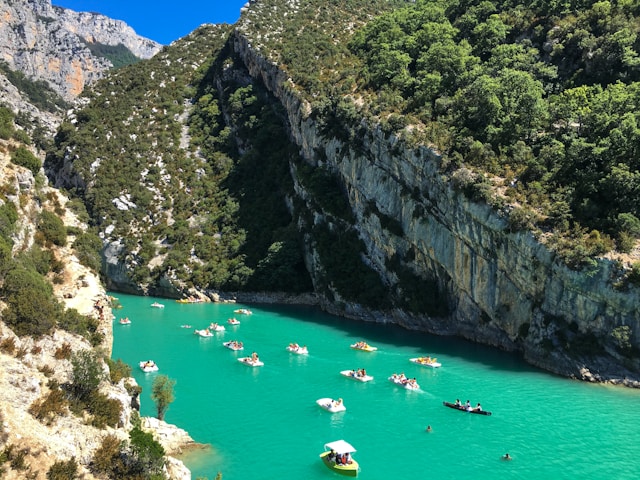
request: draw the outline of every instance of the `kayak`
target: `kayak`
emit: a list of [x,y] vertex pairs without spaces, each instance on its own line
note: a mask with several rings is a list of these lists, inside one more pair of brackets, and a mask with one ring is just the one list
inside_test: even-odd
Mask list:
[[492,415],[492,412],[483,410],[473,410],[475,409],[468,410],[462,405],[457,405],[454,403],[443,401],[443,405],[445,406],[465,412],[469,413],[478,414],[489,416]]

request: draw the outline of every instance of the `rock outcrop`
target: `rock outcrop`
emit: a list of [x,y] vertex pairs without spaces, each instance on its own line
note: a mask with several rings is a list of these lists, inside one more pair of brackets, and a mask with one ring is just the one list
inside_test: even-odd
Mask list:
[[161,45],[153,41],[139,36],[124,22],[112,19],[96,13],[81,13],[51,5],[51,0],[20,0],[10,1],[2,0],[0,4],[0,60],[4,61],[13,70],[20,71],[29,78],[48,81],[66,100],[71,100],[78,96],[86,85],[102,77],[114,65],[106,58],[92,53],[88,45],[123,46],[140,59],[149,58],[161,49]]
[[[504,217],[488,205],[471,201],[453,187],[439,171],[440,156],[430,148],[409,146],[373,125],[362,125],[365,134],[356,145],[323,135],[307,104],[295,93],[285,72],[256,49],[240,26],[233,39],[233,48],[253,79],[264,84],[286,111],[291,135],[305,161],[331,172],[346,190],[355,221],[353,226],[366,246],[366,260],[388,286],[401,289],[397,272],[389,266],[398,261],[418,279],[426,280],[434,289],[422,292],[445,306],[444,312],[418,314],[399,309],[383,312],[374,312],[344,301],[324,301],[324,307],[333,313],[370,321],[395,323],[410,328],[442,335],[455,335],[510,351],[519,351],[532,364],[563,375],[594,381],[609,381],[639,387],[638,361],[622,360],[612,334],[617,328],[628,327],[632,333],[628,340],[636,349],[640,348],[640,295],[637,288],[617,289],[613,283],[620,270],[616,263],[603,259],[588,273],[570,270],[546,246],[527,232],[511,232]],[[307,259],[311,275],[322,270],[310,244]],[[382,216],[402,228],[401,236],[383,227]],[[326,221],[324,211],[314,211],[313,202],[305,202],[317,222]],[[578,347],[591,338],[597,339],[597,348],[582,350]],[[303,200],[311,195],[297,182],[296,191]]]

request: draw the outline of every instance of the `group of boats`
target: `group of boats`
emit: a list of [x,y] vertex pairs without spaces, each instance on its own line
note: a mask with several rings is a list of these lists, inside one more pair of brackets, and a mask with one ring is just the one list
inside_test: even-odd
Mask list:
[[[356,477],[360,468],[358,462],[352,457],[356,450],[353,446],[344,440],[335,440],[324,445],[325,451],[320,454],[321,461],[331,470],[342,475]],[[317,405],[323,409],[332,413],[345,412],[346,408],[342,398],[335,399],[326,397],[316,400]],[[419,390],[420,386],[415,378],[407,378],[404,373],[394,373],[387,379],[392,383],[408,390]],[[471,407],[468,401],[464,406],[457,399],[455,403],[444,401],[443,405],[457,410],[484,415],[491,415],[491,413],[482,409],[479,404],[475,407]],[[362,382],[368,382],[374,379],[365,369],[342,370],[340,374],[350,379]],[[194,334],[204,337],[213,337],[215,332],[225,332],[225,326],[213,321],[206,329],[195,329]],[[414,364],[432,368],[439,368],[442,364],[434,357],[423,356],[408,359]],[[252,367],[260,367],[265,365],[254,351],[250,356],[236,358],[239,362]],[[349,345],[352,349],[367,352],[374,352],[379,349],[362,340]],[[300,345],[296,343],[290,343],[285,349],[291,353],[301,355],[307,355],[309,351],[306,345]],[[153,372],[158,371],[158,367],[152,359],[138,363],[143,372]],[[235,351],[241,351],[245,348],[243,342],[236,340],[223,342],[223,346]],[[240,308],[233,311],[237,314],[252,315],[251,310]],[[176,301],[180,303],[195,303],[202,300],[189,298]],[[227,320],[228,325],[240,325],[239,321],[233,317]],[[120,324],[129,324],[131,320],[122,317]],[[165,306],[156,302],[151,307],[161,308]],[[191,325],[182,325],[182,328],[191,328]]]

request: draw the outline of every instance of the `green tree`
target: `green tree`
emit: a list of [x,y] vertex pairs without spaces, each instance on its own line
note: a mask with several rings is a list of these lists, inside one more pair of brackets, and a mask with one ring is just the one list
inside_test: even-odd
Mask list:
[[43,210],[40,214],[37,223],[38,229],[42,234],[47,242],[49,242],[59,246],[65,245],[67,236],[67,232],[63,222],[56,214],[47,210]]
[[11,160],[14,164],[22,166],[30,170],[35,177],[37,175],[40,169],[42,162],[29,150],[25,146],[20,146],[13,152],[11,156]]
[[154,401],[156,406],[157,416],[158,420],[163,420],[166,412],[169,406],[174,400],[174,387],[176,382],[165,375],[158,375],[153,381],[151,397]]
[[85,401],[89,399],[91,393],[97,390],[100,383],[105,377],[105,372],[101,361],[95,352],[87,350],[82,350],[73,354],[71,359],[72,369],[72,390],[76,398]]

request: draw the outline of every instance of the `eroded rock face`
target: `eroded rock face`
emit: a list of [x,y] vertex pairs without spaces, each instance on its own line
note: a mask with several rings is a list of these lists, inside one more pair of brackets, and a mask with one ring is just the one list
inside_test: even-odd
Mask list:
[[[250,41],[237,31],[233,40],[234,49],[254,79],[263,83],[286,109],[292,136],[306,162],[319,164],[318,151],[322,152],[322,166],[335,174],[347,193],[355,219],[354,227],[366,247],[366,259],[387,285],[398,286],[398,275],[388,266],[398,259],[418,277],[431,281],[446,309],[444,314],[412,314],[399,308],[385,312],[374,312],[343,301],[323,301],[324,307],[331,312],[370,321],[397,323],[406,327],[444,335],[455,335],[510,351],[521,351],[529,362],[554,372],[587,380],[610,381],[637,386],[640,368],[637,361],[623,361],[609,343],[615,328],[626,326],[633,332],[629,340],[636,349],[640,347],[640,295],[637,288],[618,290],[614,286],[618,265],[603,259],[589,273],[572,271],[557,260],[554,254],[529,233],[509,231],[505,218],[486,204],[472,202],[459,192],[439,172],[440,157],[428,148],[411,148],[374,126],[362,125],[366,132],[356,145],[346,144],[339,139],[323,137],[307,106],[287,85],[287,76],[251,46]],[[565,350],[560,338],[581,336],[599,338],[604,349],[596,354]],[[313,202],[306,201],[310,194],[298,183],[295,191],[315,216],[315,221],[323,221],[323,213],[314,211]],[[312,275],[321,270],[316,251],[307,251],[307,264]],[[391,219],[403,230],[401,236],[382,227],[381,215]],[[378,213],[370,213],[374,204]]]
[[139,36],[126,23],[94,13],[81,13],[51,5],[51,0],[2,0],[0,4],[0,59],[7,63],[10,68],[24,73],[27,77],[48,81],[65,99],[71,100],[80,94],[84,86],[102,77],[106,71],[113,66],[109,60],[92,54],[86,44],[101,44],[115,46],[122,44],[136,56],[142,59],[151,57],[161,49],[161,45],[153,41]]

